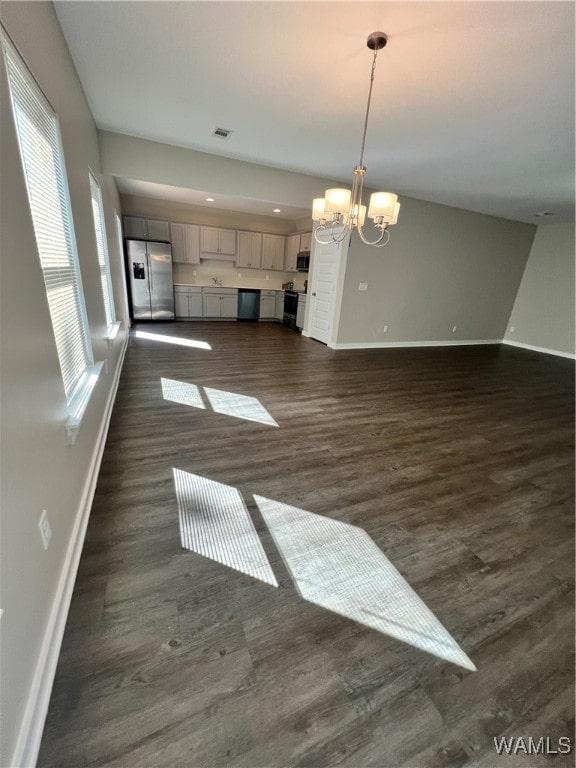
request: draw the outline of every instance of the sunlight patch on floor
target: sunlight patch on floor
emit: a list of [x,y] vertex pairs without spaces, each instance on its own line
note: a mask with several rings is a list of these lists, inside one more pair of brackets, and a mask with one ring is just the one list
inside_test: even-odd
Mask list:
[[236,488],[210,480],[204,477],[173,468],[173,473],[178,503],[181,540],[183,547],[273,586],[279,586],[244,501]]
[[260,496],[254,498],[301,596],[309,601],[469,670],[475,671],[476,667],[430,610],[376,545],[365,531],[352,525],[328,518]]
[[206,387],[204,387],[204,391],[214,411],[218,413],[260,423],[278,427],[278,424],[260,402],[257,398]]
[[193,384],[165,378],[161,378],[162,393],[165,400],[202,409],[206,407],[203,401],[199,387]]
[[165,400],[202,409],[207,409],[202,396],[202,389],[208,402],[214,411],[219,414],[272,426],[278,427],[278,424],[257,398],[206,387],[199,387],[193,384],[161,377],[162,394]]
[[188,347],[202,349],[211,350],[212,348],[207,342],[187,339],[184,338],[152,333],[139,330],[135,332],[135,336],[139,338],[166,343]]

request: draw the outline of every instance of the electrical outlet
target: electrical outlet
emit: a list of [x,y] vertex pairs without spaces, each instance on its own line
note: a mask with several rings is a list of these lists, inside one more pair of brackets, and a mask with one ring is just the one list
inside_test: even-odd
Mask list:
[[383,333],[387,333],[388,329],[388,325],[385,325],[383,328]]
[[46,551],[48,548],[52,533],[51,529],[47,515],[47,511],[43,509],[40,519],[38,523],[43,546]]
[[237,276],[240,280],[242,277],[241,273],[237,273]]
[[266,274],[265,279],[266,280],[268,281],[270,279],[268,274],[267,276]]
[[359,287],[358,290],[361,291],[367,291],[368,287],[368,283],[359,283]]
[[196,276],[197,274],[197,270],[193,270],[193,276]]
[[515,331],[515,326],[510,326],[510,333],[514,333]]
[[457,327],[455,324],[452,329],[452,332],[455,333],[457,328]]

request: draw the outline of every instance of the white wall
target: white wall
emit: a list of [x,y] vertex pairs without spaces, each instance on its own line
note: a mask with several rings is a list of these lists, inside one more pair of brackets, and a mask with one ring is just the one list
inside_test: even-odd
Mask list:
[[[429,342],[495,341],[503,338],[507,322],[528,256],[536,227],[415,199],[403,197],[399,223],[392,227],[390,243],[381,249],[367,246],[353,233],[348,255],[337,345],[375,345]],[[359,291],[359,283],[368,283],[368,291]]]
[[509,320],[505,338],[508,343],[524,345],[544,350],[571,355],[575,354],[575,229],[574,224],[547,225],[539,226]]
[[[88,167],[99,174],[100,162],[96,129],[50,2],[4,2],[0,10],[4,26],[60,118],[82,276],[95,360],[108,360],[108,371],[99,379],[73,447],[66,445],[64,427],[67,409],[9,100],[4,65],[0,65],[1,115],[1,356],[1,459],[2,591],[0,712],[2,737],[0,759],[1,766],[31,765],[35,759],[67,608],[67,592],[73,585],[74,565],[89,510],[103,433],[126,340],[126,323],[110,349],[104,337],[106,328],[91,206]],[[117,237],[108,232],[117,310],[122,318],[122,281]],[[53,533],[48,551],[42,548],[37,524],[42,510],[46,508]],[[113,205],[119,208],[119,196],[111,179],[103,179],[107,226]]]

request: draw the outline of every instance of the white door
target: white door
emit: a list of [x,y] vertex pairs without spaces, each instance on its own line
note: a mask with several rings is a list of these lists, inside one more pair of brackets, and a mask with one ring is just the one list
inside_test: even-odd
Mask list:
[[309,299],[311,303],[306,335],[327,344],[336,341],[333,337],[338,282],[342,250],[348,247],[348,239],[346,238],[344,243],[315,244],[313,261],[312,265],[311,294]]

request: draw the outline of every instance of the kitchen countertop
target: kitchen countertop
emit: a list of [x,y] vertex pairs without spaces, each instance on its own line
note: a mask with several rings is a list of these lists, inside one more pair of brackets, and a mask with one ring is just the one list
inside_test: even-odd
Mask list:
[[[214,285],[214,283],[173,283],[174,286],[185,287],[215,288],[231,288],[239,290],[244,289],[266,291],[264,290],[279,291],[284,292],[285,289],[280,287],[268,286],[264,287],[247,284],[240,285],[230,285],[226,284],[220,285]],[[295,291],[300,294],[305,295],[303,291]]]

